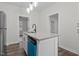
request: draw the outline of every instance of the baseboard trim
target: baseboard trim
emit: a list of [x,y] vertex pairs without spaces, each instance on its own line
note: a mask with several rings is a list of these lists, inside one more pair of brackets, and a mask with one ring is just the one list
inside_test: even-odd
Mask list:
[[79,52],[75,50],[71,49],[68,48],[61,45],[58,47],[60,47],[67,50],[76,54],[79,55]]
[[6,46],[7,48],[10,47],[15,46],[19,46],[20,43],[12,43],[14,44],[10,44]]
[[11,42],[6,44],[6,46],[12,45],[13,44],[19,43],[21,41],[16,42],[18,41],[14,42]]
[[21,43],[13,43],[5,46],[9,47],[7,46],[19,45]]

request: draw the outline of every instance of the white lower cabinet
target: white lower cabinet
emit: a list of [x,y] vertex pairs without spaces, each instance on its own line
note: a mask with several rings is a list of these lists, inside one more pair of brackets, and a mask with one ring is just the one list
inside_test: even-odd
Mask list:
[[55,38],[51,38],[44,40],[38,41],[37,48],[37,55],[40,56],[57,56],[58,54],[58,37],[53,37]]
[[28,39],[27,35],[24,35],[23,38],[23,44],[24,42],[23,46],[26,53],[27,55],[27,39]]
[[[24,44],[24,49],[27,55],[30,56],[57,56],[58,54],[58,37],[55,37],[42,40],[38,40],[31,37],[32,38],[28,38],[31,36],[26,37],[28,36],[25,36],[24,41],[25,39]],[[30,40],[30,41],[29,42],[29,40]],[[34,40],[35,40],[35,41],[34,42]]]

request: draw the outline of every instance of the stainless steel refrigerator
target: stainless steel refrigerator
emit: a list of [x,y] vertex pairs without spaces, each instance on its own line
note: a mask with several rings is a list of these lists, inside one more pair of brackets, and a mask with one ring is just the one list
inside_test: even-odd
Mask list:
[[4,12],[2,11],[0,11],[0,56],[5,55],[5,51],[6,47],[5,48],[6,40],[6,28],[7,30],[6,25],[6,16]]

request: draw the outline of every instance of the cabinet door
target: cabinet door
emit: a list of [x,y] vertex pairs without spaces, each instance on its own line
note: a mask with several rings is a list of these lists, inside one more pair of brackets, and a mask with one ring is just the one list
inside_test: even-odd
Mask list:
[[40,41],[38,45],[38,55],[41,56],[54,56],[58,55],[58,47],[57,40],[58,42],[58,37],[54,37],[56,38],[51,38],[44,40]]
[[27,35],[24,35],[24,39],[23,37],[24,40],[23,41],[24,45],[23,46],[26,53],[27,55]]

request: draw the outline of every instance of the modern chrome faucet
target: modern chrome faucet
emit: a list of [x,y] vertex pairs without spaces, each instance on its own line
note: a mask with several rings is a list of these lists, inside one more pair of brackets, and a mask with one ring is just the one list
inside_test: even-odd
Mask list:
[[36,24],[34,24],[33,23],[32,28],[34,28],[34,32],[36,33]]

